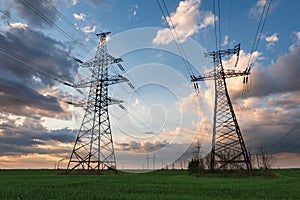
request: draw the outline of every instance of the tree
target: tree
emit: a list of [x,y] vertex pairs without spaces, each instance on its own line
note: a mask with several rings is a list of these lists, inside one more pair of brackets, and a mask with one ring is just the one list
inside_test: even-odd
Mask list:
[[190,162],[189,160],[188,169],[190,176],[191,174],[200,175],[204,173],[204,167],[205,169],[204,163],[204,159],[200,158],[192,158]]
[[211,153],[208,153],[204,158],[204,163],[207,169],[210,169],[211,167]]
[[266,145],[262,145],[257,148],[258,167],[259,166],[265,171],[265,175],[268,175],[268,171],[273,167],[277,160],[276,156],[273,154],[271,152],[267,147]]

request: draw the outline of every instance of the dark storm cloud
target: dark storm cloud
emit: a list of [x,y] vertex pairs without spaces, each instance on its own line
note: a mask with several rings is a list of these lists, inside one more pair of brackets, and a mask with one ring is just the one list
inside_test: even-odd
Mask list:
[[[279,56],[275,63],[265,68],[255,68],[252,75],[251,91],[248,95],[248,97],[255,97],[251,101],[255,101],[255,103],[248,106],[247,110],[240,109],[239,113],[244,112],[244,116],[251,116],[249,121],[245,122],[242,127],[242,132],[246,139],[246,143],[252,151],[256,151],[258,146],[265,145],[274,153],[287,152],[300,153],[299,145],[300,145],[299,129],[300,123],[300,81],[299,77],[300,71],[300,45],[292,45],[289,52],[281,56]],[[294,127],[298,127],[293,129],[290,134],[286,134]],[[235,108],[239,107],[240,105],[235,104]]]
[[133,140],[129,143],[119,143],[115,142],[116,148],[116,150],[126,151],[133,152],[137,152],[142,153],[155,151],[160,149],[164,147],[169,144],[165,141],[160,141],[150,142],[146,141],[142,142],[133,141]]
[[63,111],[58,102],[58,97],[41,95],[39,91],[43,89],[47,89],[57,83],[54,79],[57,77],[63,77],[64,80],[73,81],[73,75],[77,72],[78,66],[73,60],[68,57],[68,53],[65,49],[64,44],[44,35],[40,32],[35,31],[27,28],[10,28],[8,32],[0,34],[0,46],[5,49],[4,52],[8,50],[26,59],[30,62],[36,63],[38,66],[21,62],[19,59],[13,56],[11,57],[0,50],[0,79],[1,83],[0,88],[0,101],[1,99],[0,111],[5,113],[10,112],[18,115],[33,116],[37,114],[47,116],[53,117]]
[[247,136],[246,144],[248,148],[252,153],[256,152],[258,147],[262,145],[267,147],[272,153],[279,153],[283,152],[294,153],[300,153],[300,134],[299,136],[300,130],[300,124],[295,124],[297,125],[289,126],[276,125],[262,126],[257,127],[253,126],[245,127],[243,132],[246,137]]
[[75,137],[76,131],[66,128],[58,130],[47,130],[40,122],[40,120],[27,118],[22,125],[16,125],[16,120],[3,117],[1,120],[5,120],[6,122],[0,125],[1,134],[0,141],[0,152],[1,156],[8,155],[18,155],[32,153],[48,154],[59,153],[70,153],[64,149],[60,149],[58,148],[52,149],[38,148],[37,145],[55,145],[56,142],[62,142],[64,143],[73,142]]
[[10,28],[8,32],[0,35],[0,45],[18,55],[23,57],[30,61],[40,66],[34,68],[33,64],[28,66],[21,62],[4,54],[0,54],[0,70],[4,70],[9,72],[13,74],[19,78],[27,82],[34,82],[33,77],[39,77],[42,83],[46,85],[54,85],[54,76],[61,76],[68,80],[73,80],[73,76],[76,71],[77,73],[78,66],[73,60],[68,57],[68,53],[64,44],[44,35],[40,32],[38,32],[28,28]]
[[39,0],[13,0],[13,2],[8,4],[9,7],[10,5],[10,9],[15,9],[19,17],[26,20],[30,26],[41,27],[45,28],[46,27],[52,27],[54,22],[58,19],[56,14],[51,7],[57,8],[54,0],[47,0],[47,4],[43,1]]
[[300,71],[300,46],[290,46],[290,52],[286,54],[279,57],[276,62],[265,69],[261,70],[258,69],[253,71],[253,88],[249,96],[265,96],[273,94],[283,93],[296,91],[300,89],[300,81],[299,77]]
[[25,86],[16,82],[11,82],[0,78],[0,103],[1,101],[0,108],[1,113],[12,113],[18,115],[35,117],[33,116],[41,114],[44,116],[54,117],[57,114],[61,113],[63,111],[58,102],[56,98],[52,96],[44,96],[39,93],[31,88]]

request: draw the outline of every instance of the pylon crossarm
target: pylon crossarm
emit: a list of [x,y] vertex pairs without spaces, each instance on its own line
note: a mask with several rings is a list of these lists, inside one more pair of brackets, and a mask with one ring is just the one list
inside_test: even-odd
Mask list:
[[109,54],[107,54],[107,56],[113,63],[110,64],[117,63],[123,62],[122,58],[116,58]]
[[119,104],[124,102],[121,100],[110,97],[107,98],[108,105]]
[[125,82],[129,82],[129,80],[125,77],[121,75],[115,75],[111,76],[108,76],[107,80],[103,80],[104,83],[108,85],[111,85]]
[[92,68],[96,65],[103,65],[103,64],[107,65],[106,68],[108,65],[115,64],[116,64],[123,61],[122,60],[121,58],[115,58],[110,55],[109,56],[108,54],[106,59],[97,59],[93,58],[93,59],[87,61],[80,64],[82,66],[80,67],[87,68]]
[[195,77],[196,76],[192,77],[192,82],[202,81],[209,80],[215,80],[215,72],[213,71],[209,71],[211,72],[208,72],[202,75]]
[[84,80],[80,82],[73,85],[71,85],[75,88],[84,88],[91,87],[92,85],[96,86],[102,83],[102,86],[106,86],[121,83],[130,81],[125,77],[120,75],[114,75],[112,76],[106,76],[108,77],[103,79],[89,80]]
[[[230,69],[223,69],[224,77],[227,78],[238,77],[242,76],[246,76],[250,74],[250,72],[249,72],[245,70],[245,71]],[[211,71],[199,76],[192,77],[192,82],[202,81],[209,80],[213,80],[223,78],[220,76],[221,77],[216,76],[214,71],[215,70]]]

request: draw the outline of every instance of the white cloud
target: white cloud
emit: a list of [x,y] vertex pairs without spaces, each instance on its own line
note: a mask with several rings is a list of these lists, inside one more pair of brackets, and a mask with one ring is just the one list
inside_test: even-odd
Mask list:
[[96,28],[95,24],[92,29],[89,25],[87,26],[86,26],[80,29],[84,32],[87,33],[95,32]]
[[295,34],[298,40],[300,40],[300,31],[298,32],[293,33]]
[[257,7],[263,7],[265,5],[266,1],[267,0],[258,0],[258,2],[256,4]]
[[17,22],[18,23],[13,23],[9,24],[10,27],[24,29],[28,27],[28,25],[23,23]]
[[72,5],[77,5],[79,1],[77,0],[72,0]]
[[[205,28],[210,25],[213,25],[214,24],[214,20],[215,16],[210,12],[207,12],[203,15],[205,16],[202,23],[201,22],[200,29],[201,29]],[[217,18],[216,19],[217,21]]]
[[[156,36],[153,40],[153,43],[156,44],[168,44],[173,41],[172,34],[170,30],[170,29],[165,28],[167,29],[158,30]],[[179,37],[182,35],[178,35]]]
[[[249,59],[251,58],[253,64],[252,68],[257,68],[259,65],[258,61],[262,59],[262,55],[260,52],[256,51],[252,53],[248,53],[241,49],[237,66],[235,69],[234,67],[237,58],[236,55],[232,56],[229,60],[223,60],[223,64],[224,68],[229,69],[241,70],[241,71],[245,70],[249,63]],[[227,82],[229,92],[231,97],[236,98],[234,97],[239,97],[242,93],[244,85],[243,82],[243,77],[237,77],[235,78],[231,78],[226,80]]]
[[140,103],[138,99],[136,97],[134,104],[133,102],[133,106],[135,106],[139,104]]
[[137,10],[138,12],[139,7],[136,3],[135,5],[132,5],[128,10],[128,11],[130,14],[129,18],[131,19],[132,15],[131,17],[131,13],[134,17],[137,15]]
[[83,13],[78,14],[74,13],[73,16],[75,19],[85,21],[86,15]]
[[199,106],[199,102],[197,102],[197,98],[196,98],[194,93],[192,93],[185,97],[183,97],[179,100],[181,101],[176,102],[176,107],[178,111],[178,112],[183,113],[190,112],[194,112],[198,113],[200,108]]
[[134,5],[133,8],[133,14],[135,17],[137,13],[137,9],[139,9],[138,5]]
[[275,45],[275,42],[276,44],[279,40],[279,38],[277,34],[277,33],[272,34],[274,35],[269,36],[265,36],[264,38],[267,43],[267,49],[269,49]]
[[277,42],[279,39],[277,33],[274,33],[274,34],[270,36],[265,38],[266,41],[269,42]]
[[229,36],[227,34],[226,36],[225,34],[224,39],[222,46],[224,46],[228,45],[229,40]]
[[266,0],[258,0],[254,6],[249,10],[249,14],[250,16],[255,18],[259,18],[259,17],[261,14],[263,10],[263,8],[266,2]]
[[[175,13],[171,13],[169,18],[167,16],[167,22],[170,27],[174,26],[179,38],[179,42],[184,42],[187,38],[200,30],[205,28],[210,25],[214,23],[214,15],[209,12],[202,12],[200,13],[199,9],[201,1],[199,0],[186,0],[180,2],[177,8]],[[167,28],[158,31],[156,36],[153,40],[153,44],[168,44],[173,41],[173,39],[170,30]],[[200,22],[202,18],[202,22]]]

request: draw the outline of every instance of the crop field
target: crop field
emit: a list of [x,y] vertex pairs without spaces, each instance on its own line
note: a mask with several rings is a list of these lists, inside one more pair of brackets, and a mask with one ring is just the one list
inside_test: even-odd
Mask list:
[[295,169],[273,170],[273,177],[266,177],[255,175],[246,178],[230,177],[224,177],[219,174],[202,177],[189,176],[187,171],[175,170],[149,172],[147,173],[130,173],[120,172],[116,174],[92,175],[64,175],[53,170],[0,170],[0,199],[49,199],[120,199],[200,199],[300,199],[300,170]]

